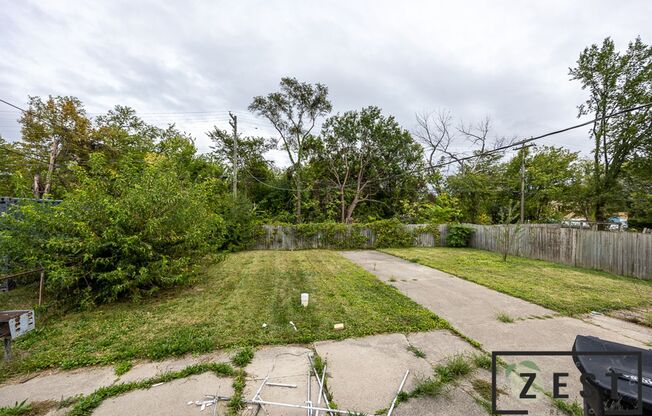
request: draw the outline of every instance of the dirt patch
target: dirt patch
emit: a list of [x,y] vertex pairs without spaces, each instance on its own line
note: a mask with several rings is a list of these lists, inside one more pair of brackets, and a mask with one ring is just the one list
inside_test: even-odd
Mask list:
[[630,310],[622,310],[612,311],[608,313],[609,316],[641,325],[649,327],[652,327],[652,307],[644,307]]

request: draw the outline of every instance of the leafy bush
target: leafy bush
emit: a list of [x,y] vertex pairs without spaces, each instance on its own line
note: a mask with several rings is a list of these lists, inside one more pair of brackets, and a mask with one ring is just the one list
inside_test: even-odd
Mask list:
[[453,224],[448,227],[448,233],[446,239],[446,245],[449,247],[468,247],[471,237],[474,231],[473,228],[466,226],[458,224]]
[[235,251],[248,248],[255,239],[261,235],[261,231],[260,224],[257,218],[255,210],[252,203],[246,198],[242,196],[236,197],[229,195],[221,200],[217,209],[224,221],[225,233],[225,239],[221,248],[230,251]]
[[406,229],[404,225],[398,219],[392,219],[388,220],[380,220],[366,225],[374,232],[375,238],[374,247],[378,248],[401,247],[408,247],[413,245],[415,237],[413,233]]
[[[435,224],[418,227],[410,230],[397,219],[391,219],[359,224],[325,223],[310,223],[291,225],[284,225],[285,229],[294,234],[296,238],[308,243],[311,239],[320,240],[323,247],[342,249],[409,247],[414,245],[415,239],[421,234],[432,234],[437,244],[440,240],[439,226]],[[371,242],[364,230],[371,230],[375,237]],[[276,235],[272,234],[269,239],[275,239]]]
[[60,205],[46,209],[33,204],[20,205],[12,215],[4,215],[0,221],[0,251],[9,253],[12,260],[21,263],[23,267],[41,264],[47,269],[47,287],[58,297],[86,307],[123,298],[134,299],[172,285],[188,282],[192,275],[193,262],[224,242],[224,223],[221,217],[212,211],[208,202],[210,190],[207,186],[179,179],[176,170],[163,158],[151,160],[143,167],[131,170],[124,170],[118,175],[108,168],[100,154],[91,159],[92,168],[78,188],[66,196]]

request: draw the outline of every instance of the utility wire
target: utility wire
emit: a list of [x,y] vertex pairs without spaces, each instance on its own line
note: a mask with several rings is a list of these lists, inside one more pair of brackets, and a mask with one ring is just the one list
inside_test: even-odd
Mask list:
[[[486,156],[514,148],[531,142],[579,128],[592,124],[598,121],[615,117],[624,114],[650,107],[652,107],[652,102],[638,106],[625,109],[603,117],[598,117],[588,121],[568,127],[518,141],[483,152],[477,153],[467,156],[457,158],[411,171],[372,180],[367,183],[379,182],[398,177],[426,171],[433,171],[443,167]],[[275,189],[289,191],[294,191],[294,189],[277,187],[262,181],[254,176],[248,170],[244,170],[247,174],[260,183],[268,187]],[[23,112],[27,111],[0,98],[0,101],[10,106]],[[193,112],[196,113],[210,113],[208,112]],[[332,186],[334,190],[340,188]],[[13,151],[15,154],[20,152]]]
[[[648,103],[642,105],[625,109],[603,117],[598,117],[588,121],[568,127],[518,141],[483,152],[477,153],[467,156],[457,158],[422,168],[385,177],[379,178],[375,180],[371,179],[368,183],[381,182],[398,177],[426,171],[435,171],[440,168],[466,161],[494,154],[500,152],[551,136],[559,134],[595,123],[597,121],[615,117],[624,114],[650,107],[652,107],[652,103]],[[280,188],[264,183],[254,177],[254,179],[258,180],[261,184],[269,186],[271,188],[292,191],[292,189],[284,188]],[[335,189],[340,189],[337,187],[331,187]]]

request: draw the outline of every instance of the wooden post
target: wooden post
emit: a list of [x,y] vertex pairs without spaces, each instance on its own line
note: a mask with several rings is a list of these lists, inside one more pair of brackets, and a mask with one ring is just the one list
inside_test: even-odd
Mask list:
[[42,304],[42,298],[44,283],[44,275],[45,273],[43,268],[40,273],[39,291],[39,295],[38,304],[40,307]]
[[8,361],[12,359],[12,350],[11,345],[12,347],[12,341],[10,337],[5,337],[4,340],[4,361]]

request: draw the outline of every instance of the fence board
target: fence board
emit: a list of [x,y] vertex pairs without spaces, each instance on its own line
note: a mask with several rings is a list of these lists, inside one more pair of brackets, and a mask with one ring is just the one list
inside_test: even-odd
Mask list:
[[[580,267],[600,270],[633,277],[652,279],[652,235],[639,233],[599,231],[565,228],[555,225],[528,224],[521,227],[520,238],[514,239],[509,249],[510,254]],[[466,224],[476,230],[470,242],[471,247],[500,253],[505,229],[503,225],[484,225]],[[445,241],[447,226],[442,231],[442,241]],[[513,237],[516,230],[516,226],[509,226]]]

